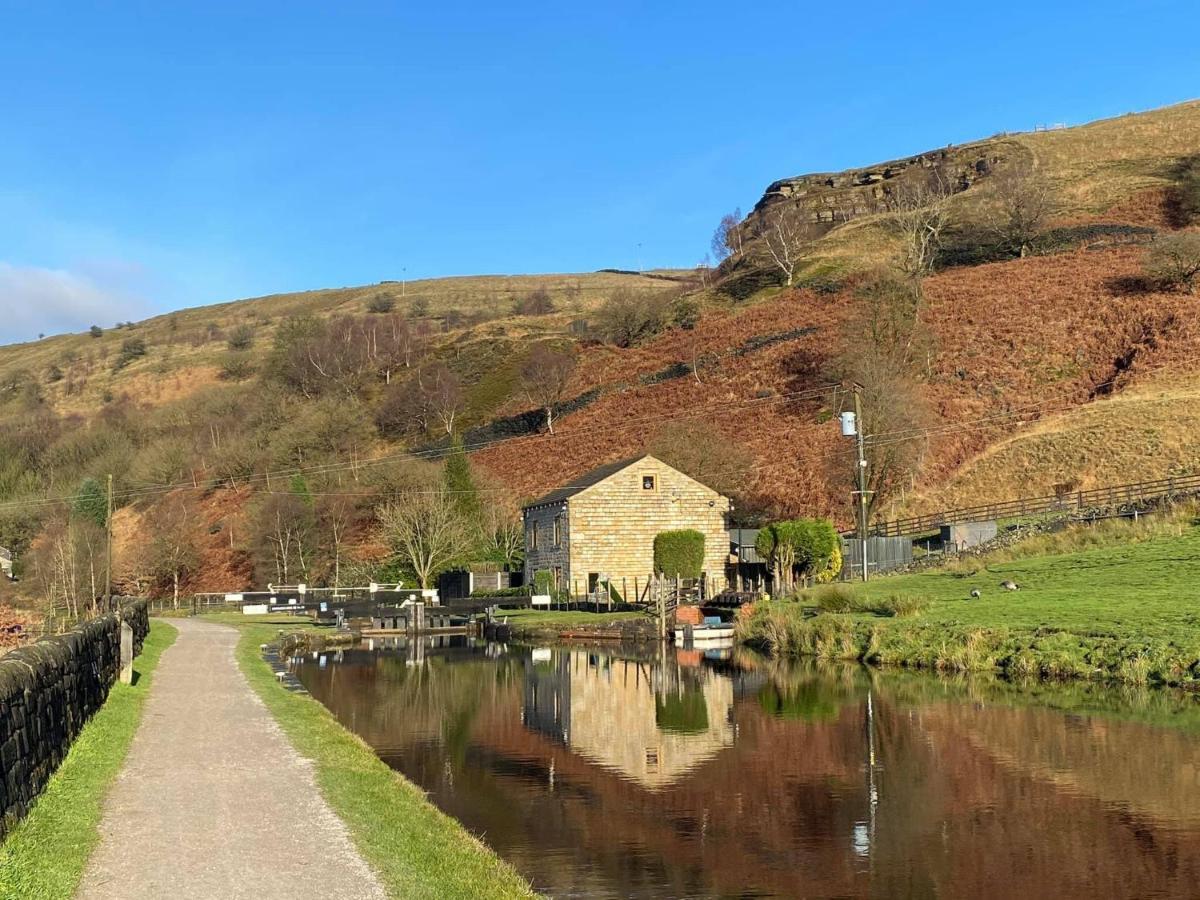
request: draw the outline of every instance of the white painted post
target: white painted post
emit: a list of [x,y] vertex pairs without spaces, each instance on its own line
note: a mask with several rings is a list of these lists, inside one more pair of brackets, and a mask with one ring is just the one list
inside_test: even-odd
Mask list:
[[129,624],[123,621],[121,623],[120,650],[120,682],[127,685],[132,684],[133,668],[133,630]]

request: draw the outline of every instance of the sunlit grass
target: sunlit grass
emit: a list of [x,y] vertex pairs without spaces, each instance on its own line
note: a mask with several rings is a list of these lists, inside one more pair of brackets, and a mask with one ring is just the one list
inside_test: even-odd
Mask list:
[[[1177,536],[1166,535],[1074,552],[987,563],[976,571],[939,570],[877,579],[852,588],[868,608],[873,601],[912,596],[931,601],[913,619],[898,619],[851,613],[818,613],[815,605],[786,601],[760,605],[740,626],[743,638],[785,654],[855,659],[953,671],[998,670],[1015,677],[1109,679],[1130,684],[1200,684],[1200,609],[1194,600],[1194,586],[1200,578],[1200,529],[1191,526]],[[1020,588],[1011,592],[1000,586],[1008,579]]]
[[174,641],[178,632],[170,625],[155,619],[134,666],[137,682],[132,685],[114,684],[105,705],[89,720],[33,809],[0,846],[0,897],[36,900],[72,897],[88,860],[99,839],[98,826],[101,816],[104,797],[121,769],[138,726],[153,679],[152,674],[164,652]]

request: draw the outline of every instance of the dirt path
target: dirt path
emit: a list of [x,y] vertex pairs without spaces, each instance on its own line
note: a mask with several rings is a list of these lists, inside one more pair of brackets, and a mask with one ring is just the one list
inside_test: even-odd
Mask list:
[[164,898],[288,900],[337,896],[341,900],[385,897],[379,882],[353,846],[346,829],[319,794],[310,763],[298,755],[237,668],[233,651],[238,638],[236,629],[184,619],[175,623],[180,635],[160,661],[143,718],[124,767],[106,803],[100,827],[101,840],[85,871],[79,898]]

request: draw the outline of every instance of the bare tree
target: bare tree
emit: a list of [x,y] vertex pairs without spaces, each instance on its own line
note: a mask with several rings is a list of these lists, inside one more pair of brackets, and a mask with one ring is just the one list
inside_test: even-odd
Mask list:
[[[857,384],[862,392],[862,423],[868,467],[868,515],[872,515],[909,483],[923,461],[927,443],[925,430],[931,414],[920,383],[921,361],[929,352],[933,340],[920,320],[920,296],[911,280],[881,272],[861,286],[856,314],[846,321],[842,345],[846,350],[836,359],[830,377]],[[853,490],[857,485],[857,459],[845,454],[829,458],[839,479],[844,476]]]
[[522,380],[524,391],[530,402],[541,408],[545,414],[547,428],[550,434],[554,433],[554,420],[555,408],[565,399],[567,388],[576,365],[575,356],[569,352],[555,350],[545,344],[537,344],[522,370]]
[[1194,293],[1200,278],[1200,232],[1192,231],[1163,236],[1155,240],[1148,251],[1145,262],[1145,268],[1148,275],[1168,285],[1184,287],[1188,292]]
[[804,259],[812,236],[809,223],[805,221],[801,209],[791,204],[780,203],[766,213],[761,234],[761,245],[768,261],[783,273],[788,287],[793,285],[795,275]]
[[342,550],[347,532],[353,522],[355,509],[352,502],[346,496],[332,495],[322,497],[317,510],[317,517],[329,539],[333,554],[333,588],[339,588]]
[[1056,194],[1047,180],[1023,168],[1014,168],[1000,174],[991,179],[996,193],[996,202],[991,211],[987,226],[997,237],[1004,248],[1023,258],[1031,251],[1037,238],[1047,221],[1055,212],[1058,206]]
[[259,543],[259,566],[275,583],[287,584],[296,579],[306,578],[314,539],[313,511],[306,499],[294,493],[269,494],[258,510],[256,527]]
[[712,254],[718,265],[729,257],[736,261],[743,255],[744,240],[741,229],[742,217],[740,207],[722,217],[712,238],[711,245]]
[[199,565],[198,514],[193,504],[188,502],[183,494],[168,497],[147,514],[146,529],[149,538],[144,547],[143,569],[154,584],[170,584],[174,607],[178,609],[181,581]]
[[933,271],[948,228],[954,223],[950,206],[951,192],[939,179],[931,182],[905,186],[890,197],[888,202],[894,229],[901,242],[899,269],[910,278],[918,281]]
[[422,588],[428,588],[436,576],[461,560],[471,546],[471,530],[462,517],[454,497],[442,485],[434,489],[408,492],[379,510],[378,516],[384,538],[400,561],[412,571]]
[[460,380],[444,363],[437,363],[418,374],[418,383],[423,399],[423,404],[434,421],[438,422],[448,435],[453,435],[455,422],[464,404],[464,394]]

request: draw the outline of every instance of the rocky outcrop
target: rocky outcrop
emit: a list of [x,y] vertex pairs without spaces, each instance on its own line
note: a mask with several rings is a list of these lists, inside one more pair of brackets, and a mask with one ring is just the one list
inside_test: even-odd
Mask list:
[[758,225],[764,213],[781,203],[792,203],[813,223],[831,226],[862,216],[885,211],[892,198],[906,186],[927,185],[938,181],[953,193],[965,190],[992,171],[1005,160],[1023,158],[1028,152],[1012,141],[1001,138],[955,147],[950,147],[872,166],[835,173],[814,173],[779,180],[771,184],[745,221],[751,235],[758,233]]

